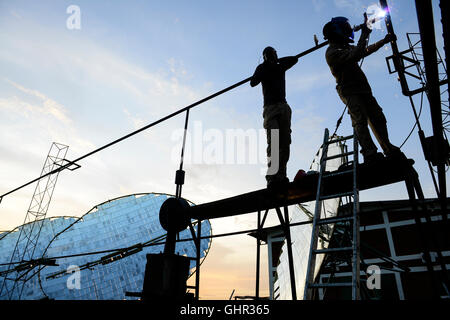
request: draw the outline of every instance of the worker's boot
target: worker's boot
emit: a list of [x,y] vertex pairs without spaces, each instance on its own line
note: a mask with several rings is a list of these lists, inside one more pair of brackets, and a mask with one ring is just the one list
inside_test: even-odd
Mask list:
[[399,148],[390,143],[387,127],[386,122],[384,121],[379,121],[375,126],[371,125],[373,132],[377,139],[380,145],[381,146],[386,157],[392,159],[401,159],[405,158],[406,159],[405,155],[401,152]]
[[383,154],[379,152],[378,152],[368,155],[364,155],[364,163],[367,164],[371,165],[383,160],[384,158]]
[[393,145],[391,145],[390,149],[386,152],[385,153],[385,154],[388,159],[399,160],[405,160],[407,159],[404,153],[397,147]]
[[284,178],[274,178],[268,181],[267,188],[268,189],[271,191],[279,192],[283,191],[287,191],[288,183],[289,185],[289,179],[286,177],[282,177]]

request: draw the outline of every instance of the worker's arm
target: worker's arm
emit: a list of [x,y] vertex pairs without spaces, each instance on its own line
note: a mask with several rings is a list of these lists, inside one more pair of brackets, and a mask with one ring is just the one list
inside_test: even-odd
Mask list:
[[292,67],[293,66],[298,62],[298,58],[294,56],[289,56],[281,58],[278,61],[279,63],[285,71]]
[[385,45],[386,44],[392,41],[396,41],[396,37],[395,34],[392,34],[388,33],[385,37],[385,38],[371,45],[370,45],[366,48],[366,52],[365,56],[367,56],[375,52]]
[[259,65],[255,70],[255,71],[250,81],[250,85],[253,87],[254,87],[259,84],[262,80],[263,76],[263,70],[262,65]]

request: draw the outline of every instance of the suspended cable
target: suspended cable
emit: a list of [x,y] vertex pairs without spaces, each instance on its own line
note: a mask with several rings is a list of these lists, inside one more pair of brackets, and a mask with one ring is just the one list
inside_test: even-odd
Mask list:
[[[133,246],[122,248],[111,249],[82,253],[67,255],[51,257],[44,258],[50,260],[55,259],[61,259],[77,257],[81,256],[102,254],[106,253],[119,252],[125,251],[135,247],[137,245],[133,245]],[[267,228],[255,229],[250,229],[232,232],[212,235],[204,236],[200,236],[200,240],[210,239],[228,236],[238,235],[243,234],[261,231],[267,230],[272,227],[265,227]],[[164,242],[150,242],[155,240],[153,239],[148,242],[142,244],[142,248],[154,246],[163,245],[166,243]],[[291,227],[302,225],[311,224],[313,221],[303,221],[302,222],[292,223],[288,225]],[[182,238],[177,240],[177,242],[181,242],[194,241],[194,238]],[[21,262],[1,263],[0,266],[12,264],[19,264],[25,262]],[[36,260],[31,260],[29,261],[25,261],[30,263]],[[160,237],[166,237],[164,235]],[[156,240],[161,240],[160,238]]]
[[[418,114],[416,109],[415,106],[414,101],[411,95],[408,96],[413,113],[416,120],[416,126],[417,124],[419,138],[421,142],[423,152],[425,153],[424,145],[424,141],[425,137],[419,120],[420,114]],[[431,161],[427,159],[426,155],[425,157],[430,173],[436,193],[439,195],[440,193],[438,184],[435,177],[433,168],[432,167]],[[422,92],[420,113],[422,109],[423,97],[423,90]]]
[[[419,112],[417,115],[416,121],[415,122],[411,130],[403,142],[399,147],[401,149],[408,140],[414,131],[414,129],[419,125],[419,119],[421,115],[423,104],[423,90],[421,93],[421,100],[420,105]],[[411,100],[412,104],[412,108],[415,109],[415,107],[413,101],[414,100]]]

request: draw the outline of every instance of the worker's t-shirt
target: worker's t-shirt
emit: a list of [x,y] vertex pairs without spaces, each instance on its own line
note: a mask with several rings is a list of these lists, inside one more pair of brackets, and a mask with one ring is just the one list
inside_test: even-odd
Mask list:
[[286,101],[285,82],[285,72],[298,62],[298,58],[294,56],[279,58],[277,63],[264,62],[257,67],[252,77],[251,82],[252,87],[262,82],[262,87],[264,99],[264,105],[268,105]]
[[339,44],[331,43],[326,52],[326,60],[335,79],[337,84],[336,89],[340,95],[347,96],[354,94],[371,93],[371,88],[364,73],[358,64],[358,61],[367,55],[364,41],[359,41],[356,46],[345,44]]

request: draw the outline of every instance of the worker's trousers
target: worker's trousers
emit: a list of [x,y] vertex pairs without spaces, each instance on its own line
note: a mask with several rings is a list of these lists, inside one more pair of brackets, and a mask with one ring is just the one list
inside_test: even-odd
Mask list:
[[381,107],[379,105],[374,97],[369,93],[365,93],[363,94],[345,95],[340,95],[342,101],[347,105],[348,111],[352,121],[352,125],[355,130],[357,138],[361,147],[361,152],[364,157],[371,156],[377,153],[377,148],[372,139],[368,128],[368,124],[385,154],[389,154],[394,147],[389,140],[386,119]]
[[283,102],[284,103],[279,103],[264,105],[264,109],[263,113],[264,123],[263,125],[266,130],[267,136],[267,146],[268,168],[266,178],[268,183],[276,180],[280,181],[286,178],[287,163],[289,159],[291,139],[291,108],[287,103]]

